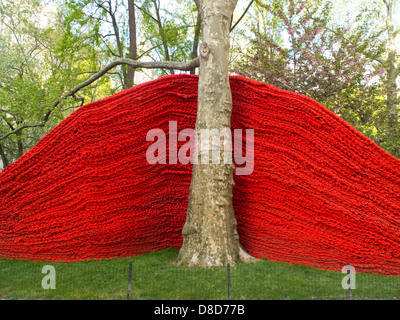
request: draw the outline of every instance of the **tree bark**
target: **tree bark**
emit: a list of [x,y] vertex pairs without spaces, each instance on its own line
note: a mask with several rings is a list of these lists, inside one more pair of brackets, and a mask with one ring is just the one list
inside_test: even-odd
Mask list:
[[9,164],[9,160],[7,156],[4,151],[4,150],[0,144],[0,157],[2,161],[3,165],[3,169],[7,167]]
[[234,266],[237,260],[249,261],[255,260],[242,249],[239,239],[232,201],[233,177],[234,167],[233,163],[224,163],[224,153],[227,147],[219,141],[220,137],[213,135],[219,145],[219,164],[211,163],[212,156],[206,164],[202,158],[203,150],[211,155],[212,150],[205,150],[200,147],[203,141],[202,130],[214,130],[221,133],[230,131],[232,104],[232,99],[229,81],[229,71],[228,67],[230,42],[230,25],[233,13],[237,0],[195,0],[196,4],[200,13],[202,22],[202,38],[203,42],[200,48],[200,72],[198,88],[198,107],[195,127],[196,135],[197,164],[193,164],[192,176],[186,222],[182,230],[183,242],[179,255],[179,263],[189,266],[199,265],[205,267],[224,266],[228,263]]
[[[129,58],[133,60],[137,60],[137,43],[136,24],[135,5],[135,1],[133,0],[128,0],[129,22],[129,36],[130,40],[129,47]],[[128,68],[125,81],[124,82],[125,88],[129,88],[133,86],[134,85],[135,67],[131,66],[128,66]]]

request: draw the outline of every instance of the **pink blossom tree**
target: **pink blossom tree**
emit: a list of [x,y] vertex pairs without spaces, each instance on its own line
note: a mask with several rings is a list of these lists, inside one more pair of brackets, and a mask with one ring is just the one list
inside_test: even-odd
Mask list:
[[319,0],[314,1],[294,0],[258,2],[258,10],[264,10],[263,16],[269,21],[270,30],[262,31],[255,26],[252,31],[254,36],[251,40],[251,46],[244,58],[235,65],[234,72],[241,75],[269,83],[282,89],[292,91],[309,96],[326,106],[352,124],[359,130],[396,156],[400,156],[397,143],[400,139],[398,135],[398,124],[390,121],[389,110],[384,98],[393,87],[384,81],[387,68],[376,61],[385,51],[384,39],[380,35],[382,31],[371,32],[366,25],[359,24],[355,27],[338,25],[332,22],[332,8],[330,2]]

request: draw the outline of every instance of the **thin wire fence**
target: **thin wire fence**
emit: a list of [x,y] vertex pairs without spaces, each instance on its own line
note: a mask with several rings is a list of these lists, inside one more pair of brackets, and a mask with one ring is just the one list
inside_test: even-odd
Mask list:
[[[347,300],[368,299],[400,299],[400,277],[377,274],[370,265],[364,270],[360,265],[353,272],[348,267],[344,273],[337,271],[328,271],[331,267],[327,265],[318,268],[272,262],[256,268],[244,264],[234,267],[204,269],[172,266],[132,266],[132,261],[117,265],[105,264],[101,265],[91,264],[74,264],[16,263],[11,260],[0,260],[0,299],[119,299],[152,300],[207,300],[230,299],[234,300],[301,299]],[[382,266],[376,266],[376,270],[382,270]]]

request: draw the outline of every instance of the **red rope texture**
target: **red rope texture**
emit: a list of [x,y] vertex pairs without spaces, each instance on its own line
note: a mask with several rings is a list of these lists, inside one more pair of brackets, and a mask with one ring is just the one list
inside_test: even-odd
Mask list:
[[[146,150],[154,141],[146,141],[147,132],[157,127],[168,133],[169,121],[177,121],[178,131],[194,127],[197,109],[198,75],[173,75],[148,82],[79,108],[47,134],[27,153],[0,173],[0,258],[58,261],[76,261],[134,256],[169,247],[180,247],[182,242],[181,230],[185,221],[192,165],[188,164],[149,164],[146,160]],[[355,266],[377,269],[377,265],[383,265],[378,273],[400,274],[400,162],[335,114],[310,98],[242,77],[232,76],[230,80],[233,98],[232,129],[250,129],[254,129],[254,171],[248,175],[236,175],[233,200],[240,240],[244,249],[256,257],[329,269],[339,269],[348,262]]]

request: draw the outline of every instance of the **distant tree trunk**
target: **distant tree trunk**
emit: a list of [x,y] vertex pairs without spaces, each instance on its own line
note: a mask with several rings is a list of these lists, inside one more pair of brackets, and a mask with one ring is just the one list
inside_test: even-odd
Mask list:
[[[136,26],[135,5],[135,1],[133,0],[128,0],[129,22],[129,37],[130,41],[129,46],[129,58],[133,60],[137,60],[137,37]],[[125,81],[124,82],[125,89],[128,88],[132,87],[134,85],[135,69],[133,66],[128,66],[126,77]]]
[[17,145],[18,151],[17,156],[18,158],[22,157],[24,153],[24,149],[22,139],[22,132],[20,131],[16,133],[17,138],[18,137],[17,141]]
[[[165,28],[164,28],[161,20],[160,9],[159,5],[157,4],[157,0],[153,0],[153,2],[156,14],[156,19],[162,43],[164,49],[165,61],[170,61],[170,56],[169,51],[167,38],[165,32]],[[170,73],[171,74],[175,74],[174,69],[169,69]]]
[[[22,130],[20,131],[16,131],[15,134],[17,137],[17,158],[20,158],[24,153],[24,149],[22,139]],[[14,131],[15,129],[14,125],[12,123],[3,119],[4,120],[5,120],[11,131]],[[17,127],[22,124],[22,122],[16,118],[14,118],[16,123],[16,125]],[[6,161],[6,162],[8,166],[9,162],[7,158]],[[2,155],[3,164],[4,164],[4,160]]]
[[[112,24],[116,41],[116,43],[118,51],[118,55],[120,58],[124,58],[123,43],[122,45],[121,37],[118,25],[117,19],[115,14],[116,10],[117,9],[113,10],[111,1],[105,1],[99,5],[102,8],[108,13],[111,19]],[[124,89],[129,88],[131,83],[133,83],[129,80],[128,75],[128,67],[124,65],[121,67],[122,75],[122,85]],[[130,0],[128,0],[128,10],[130,10],[130,6],[131,6]],[[130,29],[131,25],[131,21],[129,21],[129,31],[131,31]],[[104,2],[108,4],[107,8],[104,6]],[[131,12],[129,12],[129,18],[131,18]]]
[[[201,20],[200,13],[198,12],[196,21],[195,32],[193,42],[193,46],[191,55],[191,59],[194,59],[198,57],[198,49],[200,36],[201,26]],[[195,74],[196,69],[194,69],[190,71],[190,74]]]
[[[183,242],[179,256],[180,263],[190,266],[197,265],[204,267],[223,266],[229,263],[234,266],[237,260],[254,260],[241,247],[237,230],[237,224],[233,209],[232,198],[234,164],[224,163],[224,150],[223,145],[219,154],[219,164],[211,164],[212,156],[207,164],[202,163],[201,154],[201,139],[197,139],[196,146],[198,153],[198,164],[193,164],[192,178],[190,188],[189,204],[187,212],[186,222],[182,230]],[[228,66],[230,42],[230,25],[233,13],[237,0],[195,0],[202,22],[202,44],[200,48],[200,72],[198,88],[198,108],[195,128],[198,138],[202,129],[218,130],[220,132],[231,129],[232,98],[229,81],[229,70]]]
[[387,106],[390,116],[388,120],[390,126],[398,126],[398,121],[399,119],[397,107],[398,105],[396,80],[400,72],[400,65],[396,65],[397,62],[396,57],[396,52],[395,41],[396,35],[394,31],[393,18],[393,0],[384,0],[387,12],[386,17],[386,26],[388,38],[388,42],[387,53],[388,54],[386,63],[388,68],[386,75],[386,79],[388,87],[387,99]]
[[3,164],[3,168],[6,168],[9,164],[9,160],[7,156],[4,151],[4,150],[0,144],[0,156]]

